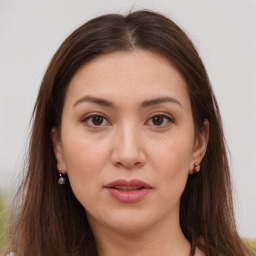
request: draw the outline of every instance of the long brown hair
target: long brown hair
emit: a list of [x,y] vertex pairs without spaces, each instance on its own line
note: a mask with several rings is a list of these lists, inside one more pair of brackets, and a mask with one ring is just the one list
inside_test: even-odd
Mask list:
[[219,109],[204,66],[198,54],[189,38],[174,22],[162,15],[149,11],[144,10],[129,13],[125,16],[114,14],[100,16],[84,24],[70,35],[62,44],[52,59],[43,79],[33,114],[33,124],[30,143],[26,176],[18,192],[19,206],[18,212],[13,220],[12,239],[12,250],[18,253],[18,256],[85,255],[97,255],[95,241],[87,221],[85,211],[72,192],[69,182],[61,187],[57,183],[56,159],[53,152],[50,131],[53,126],[60,128],[63,104],[65,99],[65,93],[72,77],[83,64],[102,54],[117,51],[132,51],[136,49],[144,49],[156,52],[168,59],[177,69],[186,81],[191,104],[195,130],[199,131],[205,119],[209,120],[210,128],[209,140],[206,153],[201,165],[201,170],[198,174],[189,176],[187,184],[181,198],[180,211],[180,224],[184,234],[191,244],[197,246],[209,256],[222,255],[251,255],[238,234],[236,228],[234,217],[229,168]]

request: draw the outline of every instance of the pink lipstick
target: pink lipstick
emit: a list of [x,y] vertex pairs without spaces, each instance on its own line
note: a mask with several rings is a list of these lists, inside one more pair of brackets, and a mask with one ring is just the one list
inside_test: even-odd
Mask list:
[[135,179],[129,181],[121,179],[114,181],[103,187],[107,189],[111,196],[121,202],[126,203],[133,203],[141,201],[145,196],[151,192],[152,188],[151,186],[142,181]]

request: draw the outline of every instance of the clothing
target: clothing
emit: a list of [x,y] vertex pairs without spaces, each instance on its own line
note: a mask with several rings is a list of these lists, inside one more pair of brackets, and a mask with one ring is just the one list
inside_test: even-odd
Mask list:
[[5,256],[15,256],[17,255],[13,252],[10,252],[10,253]]

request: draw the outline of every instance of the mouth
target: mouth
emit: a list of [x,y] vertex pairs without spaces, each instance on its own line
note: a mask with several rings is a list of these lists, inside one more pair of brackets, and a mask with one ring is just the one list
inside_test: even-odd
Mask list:
[[151,189],[152,189],[152,186],[142,181],[137,179],[129,180],[130,181],[121,179],[114,181],[105,186],[106,188],[110,188],[115,189],[122,191],[127,191],[140,190],[144,188]]
[[104,186],[112,197],[120,202],[127,203],[134,203],[140,201],[150,193],[153,188],[148,184],[142,181],[135,179],[129,181],[125,180],[117,180],[108,184],[108,185]]
[[112,187],[110,188],[116,189],[120,191],[134,191],[143,189],[145,187],[135,186],[114,186],[116,187]]

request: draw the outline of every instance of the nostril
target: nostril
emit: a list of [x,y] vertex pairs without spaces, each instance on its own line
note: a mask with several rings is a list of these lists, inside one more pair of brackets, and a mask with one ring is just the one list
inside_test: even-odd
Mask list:
[[137,166],[137,167],[142,165],[142,163],[141,162],[137,162],[133,165],[136,166]]
[[129,169],[136,167],[139,167],[143,164],[141,162],[129,163],[121,162],[117,162],[116,164],[117,166],[121,166],[125,167]]

